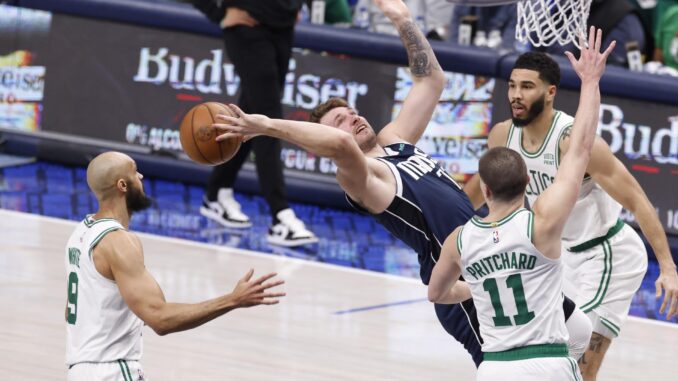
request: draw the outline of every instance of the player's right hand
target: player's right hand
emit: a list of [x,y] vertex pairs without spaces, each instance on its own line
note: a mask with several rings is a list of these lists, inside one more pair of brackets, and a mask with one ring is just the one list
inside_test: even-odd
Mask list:
[[270,273],[262,276],[254,280],[251,280],[255,269],[250,269],[237,283],[231,295],[235,306],[239,308],[246,307],[250,307],[260,305],[271,305],[279,303],[279,298],[283,297],[287,294],[283,292],[266,292],[272,288],[284,284],[284,280],[276,279],[271,279],[277,276],[277,273]]

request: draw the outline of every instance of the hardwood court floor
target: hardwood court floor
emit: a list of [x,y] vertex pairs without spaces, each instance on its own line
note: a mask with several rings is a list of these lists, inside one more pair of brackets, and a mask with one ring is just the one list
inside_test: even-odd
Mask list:
[[[169,301],[194,302],[230,291],[237,280],[252,266],[258,274],[276,270],[287,282],[284,288],[288,295],[279,305],[237,310],[195,330],[159,337],[146,327],[144,333],[144,354],[142,362],[147,378],[154,380],[474,380],[475,368],[465,350],[441,329],[426,298],[425,288],[415,280],[276,256],[142,234],[147,266],[161,284]],[[64,245],[75,224],[69,221],[0,210],[0,319],[0,380],[66,380],[64,310],[65,297]],[[659,380],[676,379],[674,362],[678,355],[678,326],[632,317],[623,329],[621,338],[614,342],[598,380]],[[380,305],[387,306],[365,310],[359,308]]]

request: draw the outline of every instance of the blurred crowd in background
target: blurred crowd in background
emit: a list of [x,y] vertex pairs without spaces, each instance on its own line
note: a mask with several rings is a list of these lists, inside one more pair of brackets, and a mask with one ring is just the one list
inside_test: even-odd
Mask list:
[[[617,47],[608,63],[628,67],[634,70],[666,75],[678,76],[678,0],[592,0],[588,24],[602,28],[606,45],[613,39],[617,41]],[[497,50],[502,53],[521,52],[533,49],[530,45],[515,40],[516,19],[516,4],[488,7],[454,5],[445,0],[404,0],[413,13],[413,17],[428,39],[446,41],[453,44],[469,45]],[[324,8],[323,23],[341,27],[350,27],[377,33],[397,35],[392,25],[379,11],[372,0],[305,0],[300,16],[300,22],[318,22],[318,18],[312,19],[313,7]],[[555,45],[542,50],[558,55],[574,48]],[[465,26],[471,33],[464,33]]]

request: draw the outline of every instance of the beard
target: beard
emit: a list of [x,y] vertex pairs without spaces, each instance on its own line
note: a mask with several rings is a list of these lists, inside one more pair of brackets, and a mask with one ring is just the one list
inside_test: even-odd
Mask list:
[[523,118],[512,117],[513,124],[517,127],[521,128],[529,124],[533,121],[543,112],[545,104],[545,94],[533,103],[527,110],[526,116]]
[[362,152],[367,152],[376,146],[377,142],[377,136],[374,132],[374,131],[370,128],[371,133],[363,141],[358,143],[359,147],[360,148]]
[[135,212],[139,212],[148,208],[152,205],[152,199],[147,196],[144,192],[142,188],[138,188],[130,182],[129,190],[126,195],[126,204],[128,212],[130,215]]

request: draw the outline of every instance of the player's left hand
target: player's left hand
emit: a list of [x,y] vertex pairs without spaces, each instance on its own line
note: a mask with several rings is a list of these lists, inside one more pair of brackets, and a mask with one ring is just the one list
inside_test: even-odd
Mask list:
[[673,271],[661,271],[660,274],[655,283],[656,289],[656,297],[657,299],[661,297],[663,290],[664,294],[664,298],[659,311],[662,315],[665,311],[668,315],[666,317],[668,321],[678,314],[678,275],[675,270]]
[[579,35],[579,43],[581,47],[580,56],[577,60],[571,52],[564,52],[571,63],[573,68],[579,77],[583,82],[592,81],[598,81],[602,76],[605,70],[606,61],[608,57],[614,49],[616,45],[616,41],[612,41],[605,51],[601,53],[602,37],[602,30],[591,26],[589,31],[588,40],[588,44],[585,43],[584,36]]
[[229,103],[228,107],[235,113],[236,117],[220,114],[216,115],[216,119],[222,122],[213,124],[212,127],[216,128],[219,134],[216,138],[216,141],[221,141],[233,137],[243,137],[244,142],[259,135],[265,135],[270,123],[270,118],[264,115],[254,114],[248,114],[244,112],[237,106]]

